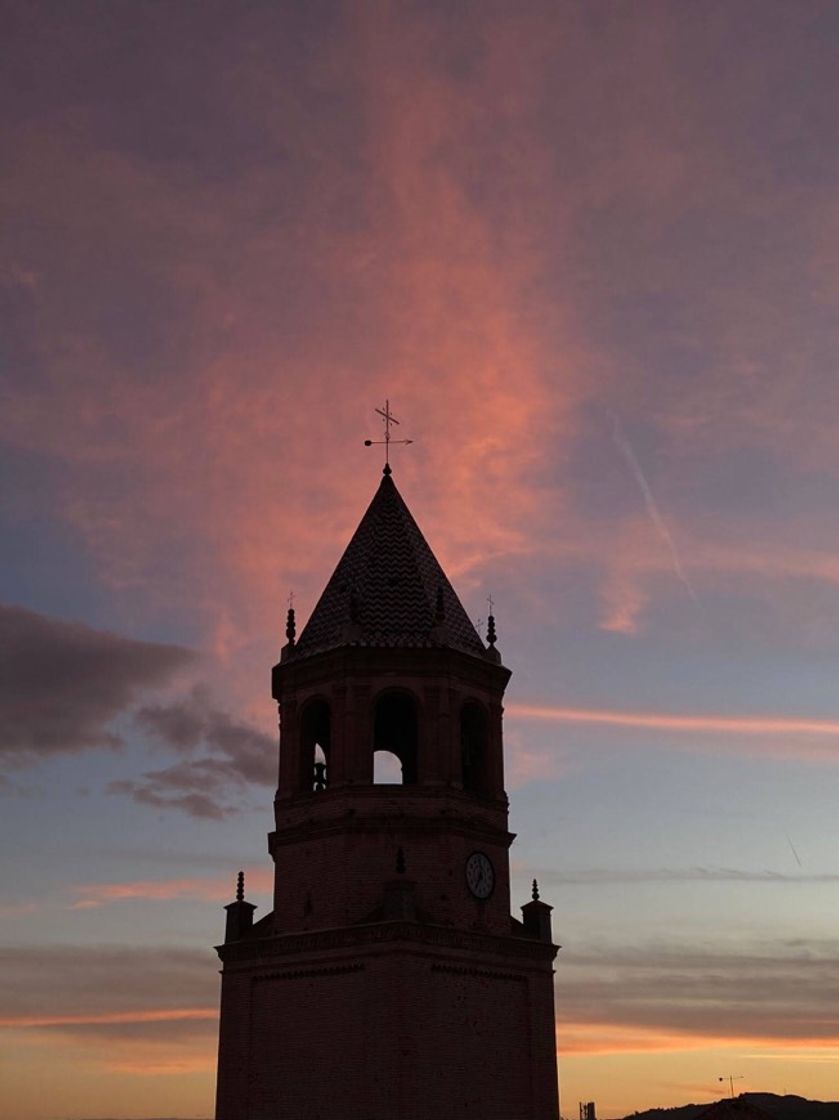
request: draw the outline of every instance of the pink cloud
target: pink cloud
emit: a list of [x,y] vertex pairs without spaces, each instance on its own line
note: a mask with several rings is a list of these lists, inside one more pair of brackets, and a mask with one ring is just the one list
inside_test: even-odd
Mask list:
[[542,721],[629,732],[638,730],[667,734],[671,745],[678,746],[680,737],[688,737],[690,742],[698,735],[707,741],[710,750],[727,752],[731,751],[820,763],[839,762],[839,720],[767,716],[737,716],[706,714],[681,715],[672,713],[628,711],[514,703],[505,708],[509,721]]
[[589,724],[599,724],[667,731],[747,735],[805,735],[835,737],[839,736],[839,721],[773,717],[695,715],[683,715],[649,712],[636,712],[570,708],[521,704],[511,704],[505,709],[510,718],[530,719]]
[[[77,885],[70,889],[80,897],[72,904],[72,909],[84,909],[95,908],[111,903],[128,900],[138,900],[163,901],[177,899],[195,899],[203,901],[223,902],[232,900],[236,882],[227,878],[180,878],[167,880],[138,880],[119,883],[106,883]],[[270,893],[273,888],[273,876],[271,870],[263,867],[257,867],[246,871],[246,882],[249,892]]]
[[534,781],[555,779],[561,775],[565,769],[565,763],[556,750],[538,749],[529,744],[525,736],[514,726],[507,728],[505,735],[506,777],[506,784],[509,789],[515,789]]
[[[398,458],[397,478],[446,568],[470,592],[493,564],[514,569],[527,554],[546,565],[569,551],[587,563],[599,588],[601,628],[631,636],[656,598],[672,589],[671,560],[642,516],[620,514],[604,525],[574,506],[569,456],[581,429],[580,407],[594,402],[641,415],[664,440],[670,470],[678,474],[680,452],[768,442],[776,431],[794,462],[801,394],[792,382],[768,391],[728,309],[723,360],[697,379],[656,383],[584,323],[595,280],[578,231],[620,203],[642,223],[675,218],[702,195],[754,210],[760,203],[736,177],[723,138],[705,128],[701,104],[679,114],[662,91],[685,88],[672,25],[624,27],[633,48],[607,52],[598,88],[557,100],[557,60],[578,75],[586,21],[537,7],[525,13],[497,12],[455,27],[431,12],[380,8],[357,14],[345,45],[326,44],[307,80],[329,91],[351,89],[358,126],[350,159],[339,121],[316,118],[268,65],[218,73],[234,94],[236,108],[282,148],[283,157],[209,184],[133,151],[103,144],[84,115],[18,134],[4,197],[15,213],[33,213],[68,232],[62,248],[72,277],[104,275],[116,260],[132,262],[134,283],[153,280],[179,309],[158,319],[166,343],[141,372],[111,352],[83,287],[69,317],[50,283],[22,284],[35,312],[44,376],[5,397],[0,432],[16,448],[52,455],[63,465],[54,508],[81,538],[128,627],[181,610],[218,663],[233,703],[267,727],[272,719],[261,672],[280,644],[286,593],[293,586],[305,617],[376,484],[377,462],[360,442],[375,431],[372,408],[388,394],[415,445]],[[751,592],[777,601],[775,583],[792,579],[839,583],[830,532],[821,547],[780,543],[750,517],[736,537],[730,524],[697,527],[672,506],[654,483],[687,575],[719,587],[732,577],[749,579]],[[610,284],[668,287],[682,269],[682,261],[664,254],[654,275],[609,275]],[[575,119],[573,155],[560,150],[552,133],[568,113]],[[37,259],[12,264],[13,277],[50,274]],[[288,194],[294,162],[306,168],[306,189]],[[613,125],[609,143],[592,126],[605,115]],[[94,255],[105,244],[113,245],[113,258]],[[592,233],[590,252],[604,250]]]

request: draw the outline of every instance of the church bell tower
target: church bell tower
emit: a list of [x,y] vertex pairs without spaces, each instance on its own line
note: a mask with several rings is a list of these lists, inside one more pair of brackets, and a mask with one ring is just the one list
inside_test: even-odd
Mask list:
[[[492,617],[485,646],[411,515],[386,464],[381,484],[299,638],[290,609],[286,642],[271,679],[281,718],[279,777],[269,849],[275,865],[273,912],[255,922],[240,881],[236,901],[228,905],[225,942],[217,949],[223,965],[216,1120],[558,1120],[554,1018],[551,910],[534,891],[519,920],[510,914],[508,803],[504,788],[502,698],[510,673],[500,662]],[[390,756],[390,780],[375,781],[378,752]]]

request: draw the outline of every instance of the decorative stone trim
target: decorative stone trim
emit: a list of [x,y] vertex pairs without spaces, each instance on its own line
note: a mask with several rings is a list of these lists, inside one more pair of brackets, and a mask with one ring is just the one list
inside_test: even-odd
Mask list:
[[362,962],[348,965],[323,966],[318,968],[300,969],[294,971],[262,973],[253,978],[255,983],[270,980],[287,980],[345,974],[364,971],[366,967]]
[[549,964],[555,957],[559,946],[524,938],[506,937],[440,926],[398,921],[387,922],[244,940],[216,947],[219,956],[225,964],[249,964],[285,956],[378,945],[388,945],[401,942],[407,945],[425,945],[471,953],[499,955],[534,964]]
[[459,975],[473,976],[484,979],[513,981],[520,983],[526,979],[520,974],[506,973],[471,967],[462,967],[439,964],[434,963],[431,967],[431,971]]
[[[269,848],[271,852],[281,847],[332,835],[361,834],[380,834],[387,828],[393,828],[394,816],[375,815],[350,818],[346,816],[317,819],[313,818],[292,826],[286,825],[270,834]],[[436,817],[411,816],[406,814],[397,818],[400,831],[431,835],[444,831],[449,834],[478,839],[509,848],[515,837],[512,833],[479,819],[463,817],[459,818],[441,814]]]

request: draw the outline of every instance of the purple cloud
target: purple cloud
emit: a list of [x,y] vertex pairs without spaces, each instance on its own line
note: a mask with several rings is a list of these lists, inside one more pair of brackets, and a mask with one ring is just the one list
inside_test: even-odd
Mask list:
[[58,620],[20,607],[0,604],[0,753],[19,762],[49,755],[72,753],[94,747],[118,748],[122,741],[111,725],[114,719],[131,708],[145,692],[164,685],[195,661],[197,655],[183,647],[137,640],[93,628],[83,623]]
[[188,756],[166,768],[147,772],[140,780],[121,780],[110,783],[109,792],[131,795],[137,802],[160,808],[175,808],[197,817],[217,819],[236,811],[235,794],[243,791],[249,783],[272,786],[276,779],[276,743],[270,736],[249,725],[235,720],[227,713],[213,706],[207,688],[198,686],[183,700],[167,705],[145,706],[134,714],[137,725],[176,753]]

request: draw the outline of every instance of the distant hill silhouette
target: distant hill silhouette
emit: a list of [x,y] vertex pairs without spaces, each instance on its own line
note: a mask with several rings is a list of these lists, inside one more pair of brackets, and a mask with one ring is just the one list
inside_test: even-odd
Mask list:
[[[829,1102],[813,1101],[794,1095],[781,1096],[768,1093],[745,1093],[734,1099],[763,1110],[774,1120],[839,1120],[839,1102]],[[653,1109],[628,1115],[624,1120],[696,1120],[709,1109],[709,1103],[693,1104],[667,1109]]]

